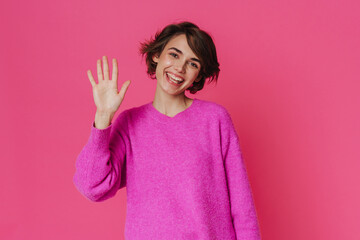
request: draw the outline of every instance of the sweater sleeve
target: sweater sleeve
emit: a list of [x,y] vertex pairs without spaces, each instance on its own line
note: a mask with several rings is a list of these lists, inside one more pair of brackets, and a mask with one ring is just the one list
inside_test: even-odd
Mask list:
[[232,218],[235,231],[238,240],[257,240],[261,239],[256,210],[252,195],[251,187],[248,178],[245,163],[244,163],[240,147],[239,140],[230,115],[226,109],[223,115],[221,126],[221,139],[222,151],[228,186]]
[[127,110],[120,113],[116,120],[104,129],[96,129],[93,121],[90,134],[88,141],[81,151],[76,160],[75,166],[76,170],[72,180],[74,184],[80,193],[90,200],[98,202],[103,201],[112,197],[116,194],[117,190],[126,186],[126,150],[129,143],[126,116]]

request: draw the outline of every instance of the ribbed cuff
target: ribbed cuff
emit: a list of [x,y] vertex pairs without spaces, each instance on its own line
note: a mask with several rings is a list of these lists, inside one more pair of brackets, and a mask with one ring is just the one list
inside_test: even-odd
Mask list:
[[109,147],[110,133],[111,133],[112,123],[106,128],[104,129],[97,129],[95,126],[95,121],[93,121],[91,128],[91,135],[90,133],[89,143],[95,148],[101,148],[99,149],[107,148]]

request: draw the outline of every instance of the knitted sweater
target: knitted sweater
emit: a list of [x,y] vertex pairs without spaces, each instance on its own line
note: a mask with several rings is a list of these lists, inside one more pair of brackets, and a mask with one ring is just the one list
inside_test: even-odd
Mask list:
[[260,240],[260,231],[251,189],[239,144],[239,139],[228,111],[222,106],[213,102],[194,98],[193,104],[172,118],[161,113],[150,103],[125,110],[105,129],[96,129],[92,123],[90,138],[76,159],[76,170],[73,181],[78,191],[91,201],[99,202],[113,197],[119,189],[126,187],[127,199],[127,208],[125,228],[125,240],[178,240],[182,239],[191,240]]

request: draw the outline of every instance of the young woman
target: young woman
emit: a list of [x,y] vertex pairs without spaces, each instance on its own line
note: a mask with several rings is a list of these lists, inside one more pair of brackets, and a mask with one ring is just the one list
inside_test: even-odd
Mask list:
[[194,93],[202,89],[206,80],[217,80],[220,71],[213,39],[204,31],[194,24],[189,22],[168,25],[151,40],[141,44],[140,52],[145,55],[149,76],[157,81],[155,96],[152,102],[125,110],[112,123],[112,118],[122,102],[131,81],[125,82],[118,93],[117,82],[118,69],[116,59],[113,59],[112,79],[110,81],[107,57],[103,58],[103,73],[101,66],[101,60],[97,62],[98,84],[88,70],[88,76],[93,88],[94,99],[97,109],[89,140],[76,159],[76,170],[73,180],[76,187],[85,197],[92,201],[103,201],[114,196],[118,190],[126,186],[127,196],[127,213],[125,227],[125,238],[131,240],[157,239],[161,240],[188,239],[217,239],[221,240],[260,239],[260,232],[252,194],[239,144],[239,139],[228,111],[222,106],[216,103],[185,96],[185,90]]

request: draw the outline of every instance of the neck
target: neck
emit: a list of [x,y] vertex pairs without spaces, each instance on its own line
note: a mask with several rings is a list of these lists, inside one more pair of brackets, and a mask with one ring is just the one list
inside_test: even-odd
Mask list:
[[161,94],[160,95],[158,91],[156,91],[152,105],[160,112],[166,115],[171,117],[184,110],[189,107],[192,103],[192,99],[187,97],[183,92],[183,94],[175,95]]

